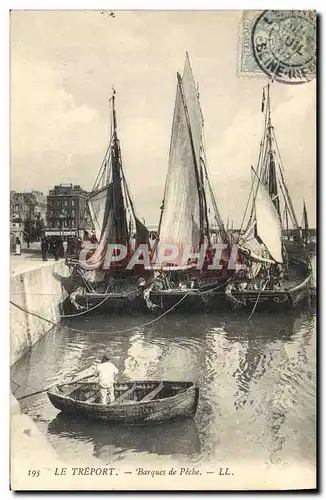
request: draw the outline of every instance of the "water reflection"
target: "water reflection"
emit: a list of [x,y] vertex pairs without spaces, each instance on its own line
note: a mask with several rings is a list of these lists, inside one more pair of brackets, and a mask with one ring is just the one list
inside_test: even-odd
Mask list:
[[[214,314],[185,316],[180,314],[164,317],[149,327],[140,327],[149,318],[138,316],[103,317],[78,319],[72,324],[73,330],[66,325],[58,329],[35,345],[31,352],[12,368],[12,379],[21,385],[18,396],[47,386],[68,372],[73,373],[98,360],[105,350],[109,350],[114,363],[118,366],[121,379],[193,380],[200,386],[200,397],[196,420],[191,423],[172,422],[167,426],[139,430],[108,427],[99,423],[81,422],[58,415],[44,394],[23,401],[25,409],[48,434],[55,448],[80,455],[102,461],[108,460],[110,454],[116,459],[129,457],[135,453],[149,453],[154,461],[156,456],[190,455],[215,462],[235,459],[256,460],[272,463],[282,460],[290,460],[292,456],[314,462],[315,421],[315,317],[313,310],[294,315],[271,315],[255,314],[249,323],[247,316]],[[130,328],[130,332],[118,333]]]
[[48,434],[54,434],[62,438],[66,437],[70,440],[88,441],[93,447],[93,455],[104,463],[118,456],[121,460],[128,451],[144,453],[150,453],[158,455],[187,457],[190,458],[200,453],[201,446],[196,423],[193,419],[182,421],[177,421],[149,426],[133,426],[129,427],[120,425],[70,418],[61,412],[48,426]]
[[284,342],[288,341],[293,333],[294,319],[294,315],[289,315],[279,316],[277,321],[272,322],[270,316],[266,315],[260,315],[260,317],[248,321],[226,324],[224,328],[228,342],[238,343],[240,339],[242,348],[237,368],[232,375],[235,379],[237,384],[237,389],[234,395],[234,405],[236,409],[243,408],[248,402],[253,405],[254,401],[248,399],[250,395],[250,384],[258,382],[261,377],[265,374],[266,370],[272,366],[274,353],[278,351],[277,345],[280,340]]
[[[301,425],[307,430],[308,434],[312,434],[314,444],[315,423],[315,371],[308,364],[308,359],[315,365],[314,349],[311,349],[311,339],[314,332],[312,317],[297,318],[293,342],[284,342],[280,349],[280,359],[278,365],[279,376],[275,384],[272,396],[269,402],[270,442],[270,463],[279,463],[284,455],[283,450],[287,445],[287,435],[290,427],[298,425],[298,421],[302,420]],[[296,449],[292,450],[292,454],[298,453],[297,447],[303,444],[296,442]],[[302,456],[301,448],[298,456]],[[302,439],[307,441],[307,435]],[[307,450],[311,443],[307,443]],[[306,326],[310,323],[310,329]]]

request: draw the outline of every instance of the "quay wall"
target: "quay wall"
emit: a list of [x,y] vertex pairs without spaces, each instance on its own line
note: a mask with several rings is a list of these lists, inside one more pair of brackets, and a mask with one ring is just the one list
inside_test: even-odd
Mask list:
[[[56,323],[60,320],[59,304],[66,298],[67,294],[57,276],[67,276],[67,269],[63,261],[58,261],[46,262],[38,261],[25,270],[19,271],[12,271],[10,282],[10,300],[25,310],[33,312]],[[14,364],[39,340],[50,331],[54,327],[49,322],[21,310],[10,303],[10,350],[11,354],[10,367]]]

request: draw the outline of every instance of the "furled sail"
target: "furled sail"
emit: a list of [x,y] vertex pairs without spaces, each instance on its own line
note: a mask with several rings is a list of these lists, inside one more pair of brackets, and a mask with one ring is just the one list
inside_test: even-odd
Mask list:
[[140,245],[141,244],[145,244],[149,245],[149,232],[146,226],[135,216],[135,220],[136,238],[136,246]]
[[309,234],[309,227],[307,211],[305,202],[304,200],[303,209],[303,229],[302,234],[303,240],[306,244],[308,242]]

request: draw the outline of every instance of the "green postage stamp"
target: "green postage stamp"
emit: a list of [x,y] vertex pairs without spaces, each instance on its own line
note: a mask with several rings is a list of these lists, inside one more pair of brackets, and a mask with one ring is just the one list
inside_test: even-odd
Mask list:
[[280,83],[293,84],[305,83],[316,77],[316,12],[308,10],[303,11],[295,10],[268,10],[264,11],[244,11],[241,22],[238,50],[238,76],[266,76]]

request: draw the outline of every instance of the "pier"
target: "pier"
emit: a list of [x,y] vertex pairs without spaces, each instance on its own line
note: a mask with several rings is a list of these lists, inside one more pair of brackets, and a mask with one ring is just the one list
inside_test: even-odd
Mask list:
[[[39,245],[35,244],[35,248],[30,248],[28,253],[10,256],[10,345],[11,356],[10,363],[11,367],[27,353],[32,346],[53,329],[54,325],[60,321],[59,304],[66,296],[60,282],[55,277],[55,273],[62,275],[67,274],[63,260],[59,261],[52,260],[42,261]],[[21,412],[20,404],[14,396],[10,393],[11,427],[11,447],[12,451],[11,464],[12,472],[16,470],[16,476],[11,476],[11,488],[17,491],[20,484],[26,486],[26,480],[30,481],[32,487],[34,477],[32,476],[33,470],[36,475],[40,461],[48,467],[50,473],[53,465],[58,466],[58,458],[55,451],[37,426],[29,416]],[[26,311],[30,311],[40,316],[33,315]],[[41,315],[45,317],[48,321],[41,319]],[[37,449],[37,455],[33,454]],[[32,468],[35,461],[35,469]],[[32,471],[28,477],[29,470]]]

